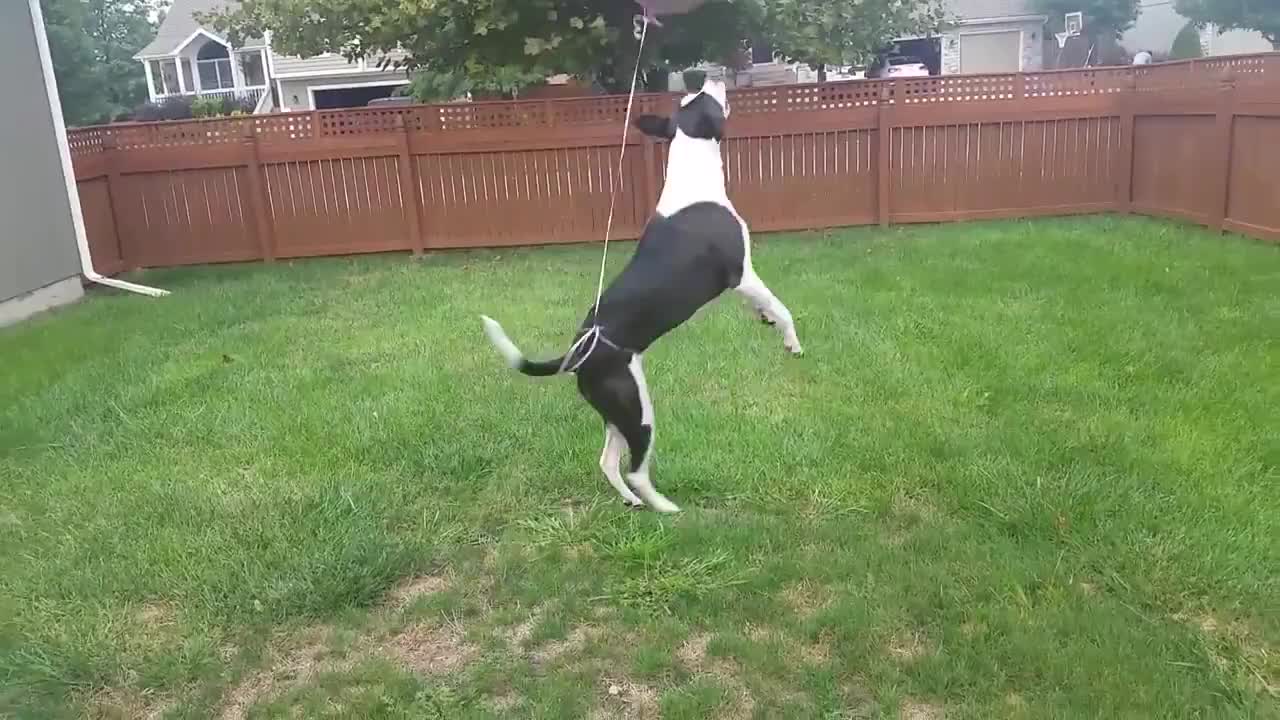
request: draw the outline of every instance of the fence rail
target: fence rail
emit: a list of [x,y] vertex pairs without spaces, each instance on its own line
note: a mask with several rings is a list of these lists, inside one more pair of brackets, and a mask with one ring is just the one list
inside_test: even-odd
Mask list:
[[[1280,53],[1138,67],[799,85],[733,91],[724,160],[730,195],[754,228],[767,231],[1121,210],[1177,217],[1270,239],[1280,239]],[[660,191],[667,147],[631,133],[620,178],[616,158],[626,98],[606,97],[329,111],[88,128],[69,133],[94,259],[108,273],[134,267],[388,251],[597,241],[602,235],[612,187],[622,183],[615,229],[623,237],[638,237]],[[637,112],[670,112],[676,96],[655,93],[637,97]]]

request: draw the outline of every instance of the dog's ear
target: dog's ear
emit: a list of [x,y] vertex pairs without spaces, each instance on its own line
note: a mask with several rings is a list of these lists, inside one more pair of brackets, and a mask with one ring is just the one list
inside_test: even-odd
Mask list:
[[674,138],[676,127],[670,118],[647,114],[639,116],[634,122],[634,126],[648,136],[670,140]]

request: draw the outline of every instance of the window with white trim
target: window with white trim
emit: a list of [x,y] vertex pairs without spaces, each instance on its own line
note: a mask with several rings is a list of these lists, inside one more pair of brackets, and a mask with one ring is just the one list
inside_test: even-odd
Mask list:
[[219,42],[209,41],[198,51],[196,63],[201,85],[203,91],[211,91],[227,89],[234,89],[235,83],[229,50]]
[[181,93],[177,61],[173,59],[151,60],[150,65],[154,93],[158,96],[177,94]]
[[241,73],[246,87],[263,87],[267,85],[264,58],[262,51],[258,50],[237,52],[237,58],[240,65]]

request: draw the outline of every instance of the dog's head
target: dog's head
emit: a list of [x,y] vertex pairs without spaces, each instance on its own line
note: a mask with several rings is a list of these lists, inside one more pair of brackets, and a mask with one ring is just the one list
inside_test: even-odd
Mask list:
[[681,101],[679,110],[671,118],[652,115],[641,115],[635,122],[636,127],[648,136],[673,140],[678,132],[692,139],[718,141],[723,140],[725,122],[730,113],[725,83],[707,78],[699,93],[686,95]]

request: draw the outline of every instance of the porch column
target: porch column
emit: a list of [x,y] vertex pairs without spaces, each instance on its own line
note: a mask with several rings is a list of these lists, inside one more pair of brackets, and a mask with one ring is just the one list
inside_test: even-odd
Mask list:
[[155,89],[155,81],[153,75],[152,68],[150,60],[142,60],[146,77],[150,102],[155,102],[157,95]]
[[235,49],[228,45],[228,53],[231,63],[231,67],[233,78],[233,90],[237,92],[243,91],[245,87],[245,82],[242,71],[240,66],[239,55]]

